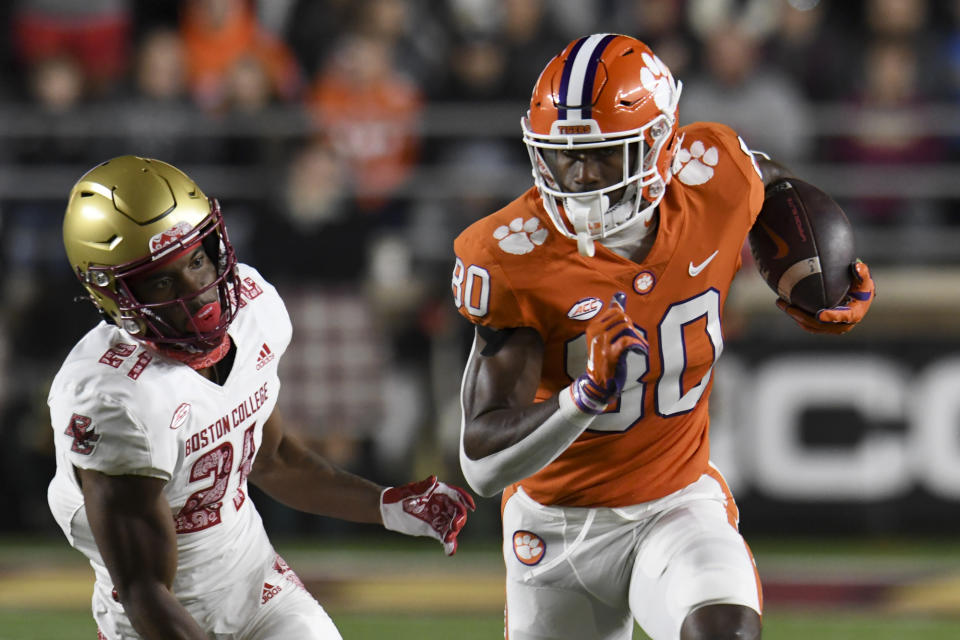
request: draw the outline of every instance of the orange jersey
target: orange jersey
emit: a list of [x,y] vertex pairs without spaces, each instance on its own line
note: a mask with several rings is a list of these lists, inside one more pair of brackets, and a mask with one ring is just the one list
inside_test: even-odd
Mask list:
[[472,224],[456,239],[453,293],[459,312],[472,322],[494,328],[530,327],[538,331],[545,345],[542,374],[536,398],[539,402],[556,394],[586,370],[586,324],[620,291],[627,293],[626,313],[642,328],[649,343],[648,355],[629,354],[627,383],[617,404],[595,419],[589,428],[552,463],[518,484],[539,503],[586,507],[631,505],[665,496],[698,479],[708,469],[708,400],[712,382],[711,370],[723,347],[722,309],[731,283],[740,265],[740,250],[762,204],[764,189],[758,168],[737,135],[724,125],[696,122],[677,131],[683,138],[674,166],[674,176],[661,203],[658,235],[650,252],[641,265],[621,257],[598,243],[594,258],[580,256],[576,242],[559,234],[550,221],[535,187],[499,211]]

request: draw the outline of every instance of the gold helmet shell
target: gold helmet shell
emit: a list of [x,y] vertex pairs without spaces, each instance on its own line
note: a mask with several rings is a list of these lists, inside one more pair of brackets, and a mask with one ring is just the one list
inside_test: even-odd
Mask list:
[[[236,280],[236,258],[229,242],[217,202],[207,198],[195,182],[180,170],[162,161],[129,155],[111,159],[96,166],[78,180],[69,194],[63,225],[64,244],[68,260],[93,302],[106,317],[136,338],[202,348],[222,338],[238,307]],[[143,272],[161,260],[201,241],[217,266],[218,277],[213,286],[219,286],[221,302],[226,309],[221,320],[213,330],[195,335],[173,337],[158,325],[162,322],[155,305],[145,305],[136,300],[125,279]],[[170,302],[182,305],[183,299]]]

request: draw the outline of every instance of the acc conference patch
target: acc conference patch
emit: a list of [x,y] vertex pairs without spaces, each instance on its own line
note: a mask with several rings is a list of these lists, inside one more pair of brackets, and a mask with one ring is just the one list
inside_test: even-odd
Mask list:
[[599,299],[595,297],[589,297],[578,300],[569,310],[567,315],[570,319],[583,321],[588,320],[596,316],[603,307],[603,302]]

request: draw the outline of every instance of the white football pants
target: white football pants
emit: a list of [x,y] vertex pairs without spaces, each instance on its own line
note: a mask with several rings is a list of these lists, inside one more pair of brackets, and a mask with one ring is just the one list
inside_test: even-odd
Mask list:
[[507,499],[503,511],[504,557],[506,566],[507,640],[631,640],[634,619],[653,640],[677,640],[683,620],[692,610],[707,604],[738,604],[761,612],[760,585],[752,555],[736,527],[736,507],[720,473],[713,469],[694,483],[664,498],[624,508],[567,508],[540,505],[521,490]]

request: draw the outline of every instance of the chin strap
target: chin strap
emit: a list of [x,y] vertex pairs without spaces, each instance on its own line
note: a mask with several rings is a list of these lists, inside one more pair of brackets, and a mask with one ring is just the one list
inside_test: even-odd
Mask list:
[[[198,371],[214,365],[223,359],[229,351],[231,344],[229,334],[224,333],[223,337],[219,344],[212,348],[205,351],[193,351],[177,348],[161,346],[151,343],[152,347],[164,355],[185,364]],[[190,318],[196,330],[202,332],[208,332],[214,330],[221,320],[221,306],[219,301],[214,301],[203,306]]]
[[198,371],[207,368],[216,364],[224,358],[229,352],[231,345],[231,340],[229,334],[224,334],[223,338],[219,344],[209,351],[194,353],[175,348],[160,346],[149,342],[151,347],[163,355],[188,365],[193,369]]

